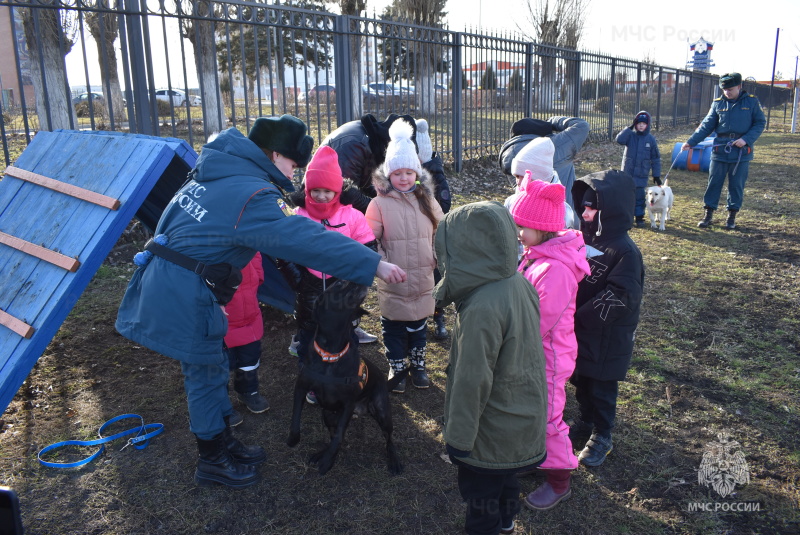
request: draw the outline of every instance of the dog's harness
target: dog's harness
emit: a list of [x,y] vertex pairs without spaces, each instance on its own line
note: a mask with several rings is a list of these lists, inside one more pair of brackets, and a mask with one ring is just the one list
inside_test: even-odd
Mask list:
[[[364,360],[360,359],[358,375],[346,377],[337,377],[324,374],[313,371],[305,365],[301,364],[300,373],[319,383],[336,384],[352,384],[357,382],[360,389],[364,389],[369,377],[368,368]],[[315,341],[315,349],[318,348]]]

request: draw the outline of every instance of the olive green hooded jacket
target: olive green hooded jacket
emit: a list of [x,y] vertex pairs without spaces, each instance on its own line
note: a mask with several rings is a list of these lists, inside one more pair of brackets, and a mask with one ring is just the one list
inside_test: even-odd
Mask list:
[[534,288],[517,270],[516,226],[508,211],[499,203],[491,201],[466,205],[448,213],[439,224],[435,241],[435,249],[442,278],[434,291],[434,297],[444,305],[454,303],[457,311],[447,372],[444,437],[449,451],[460,450],[454,461],[482,470],[499,470],[511,472],[536,466],[544,460],[547,417],[545,365],[539,328],[539,300]]

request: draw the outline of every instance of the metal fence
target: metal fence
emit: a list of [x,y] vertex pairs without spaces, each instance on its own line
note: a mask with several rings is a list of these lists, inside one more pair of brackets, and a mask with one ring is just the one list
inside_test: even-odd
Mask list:
[[[38,130],[71,129],[99,129],[182,138],[198,149],[210,133],[232,126],[247,132],[256,117],[289,113],[304,119],[317,143],[340,124],[370,112],[381,118],[389,113],[407,113],[429,119],[435,149],[458,170],[467,159],[496,155],[509,134],[511,123],[523,117],[577,116],[589,121],[593,139],[611,139],[642,108],[651,112],[655,130],[665,125],[692,124],[702,119],[717,91],[717,76],[529,42],[508,36],[484,35],[417,26],[398,21],[338,15],[296,7],[243,1],[173,0],[0,0],[0,90],[0,132],[5,166],[10,164]],[[777,88],[766,96],[763,88],[750,87],[766,105],[776,106],[790,101],[790,90]]]

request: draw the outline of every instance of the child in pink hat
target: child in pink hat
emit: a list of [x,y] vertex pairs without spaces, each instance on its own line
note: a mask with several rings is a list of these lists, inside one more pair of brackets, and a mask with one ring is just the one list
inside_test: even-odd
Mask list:
[[570,484],[571,473],[578,465],[569,436],[569,428],[563,420],[566,396],[565,385],[574,371],[578,348],[574,330],[574,315],[578,283],[590,272],[583,235],[574,229],[564,229],[565,191],[563,186],[532,179],[531,172],[527,170],[521,184],[520,190],[511,207],[511,213],[519,229],[518,237],[524,249],[518,270],[533,284],[539,296],[540,314],[540,329],[545,358],[546,376],[548,387],[548,418],[546,442],[547,458],[539,467],[546,474],[546,482],[525,497],[524,503],[529,509],[540,510],[550,509],[571,495]]
[[[348,204],[341,204],[340,199],[344,180],[335,150],[328,146],[322,146],[316,151],[306,169],[303,189],[290,195],[291,200],[297,205],[296,214],[313,220],[322,224],[325,228],[345,235],[375,250],[377,249],[377,241],[363,213]],[[289,347],[290,354],[300,357],[300,362],[304,360],[316,328],[313,312],[316,302],[325,288],[337,280],[331,276],[309,268],[300,268],[295,313],[298,330]],[[313,404],[315,399],[312,392],[306,399]]]

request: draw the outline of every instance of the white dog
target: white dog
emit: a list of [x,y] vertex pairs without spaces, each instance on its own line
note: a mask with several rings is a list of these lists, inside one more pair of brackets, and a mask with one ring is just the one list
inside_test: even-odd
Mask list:
[[656,228],[656,220],[659,220],[658,230],[665,230],[665,221],[670,219],[670,212],[673,205],[674,196],[672,190],[668,185],[668,180],[661,186],[652,186],[647,188],[645,196],[647,209],[649,214],[651,224],[651,228]]

